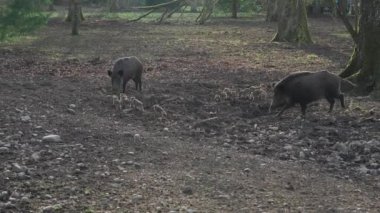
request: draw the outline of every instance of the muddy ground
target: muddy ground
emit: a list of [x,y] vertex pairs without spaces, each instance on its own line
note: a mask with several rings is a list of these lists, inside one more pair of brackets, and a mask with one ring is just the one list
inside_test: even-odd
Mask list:
[[[337,105],[333,113],[327,113],[328,104],[323,100],[308,107],[306,120],[300,117],[300,108],[294,107],[280,119],[267,111],[272,92],[270,85],[291,72],[305,70],[327,70],[337,73],[343,69],[352,51],[352,42],[339,21],[328,18],[310,19],[310,26],[315,44],[306,47],[283,43],[271,43],[276,27],[259,17],[254,19],[216,19],[203,26],[173,22],[161,25],[150,23],[132,23],[88,19],[81,25],[80,36],[70,37],[70,27],[60,20],[53,20],[33,38],[29,38],[17,43],[3,44],[0,53],[0,212],[377,212],[380,207],[380,120],[379,103],[367,97],[346,97],[346,110]],[[126,102],[122,110],[111,104],[110,80],[105,73],[114,58],[136,54],[147,68],[143,78],[143,93],[136,92],[130,82],[127,92],[128,97],[135,97],[144,103],[144,112]],[[61,137],[61,141],[43,141],[41,137],[54,133]],[[156,103],[166,112],[157,109]]]

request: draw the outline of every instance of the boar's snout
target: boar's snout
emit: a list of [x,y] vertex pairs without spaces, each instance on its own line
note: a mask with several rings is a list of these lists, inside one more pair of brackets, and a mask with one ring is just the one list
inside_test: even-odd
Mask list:
[[107,73],[108,75],[111,79],[112,93],[115,95],[120,95],[118,94],[123,93],[122,82],[122,76],[117,73],[113,73],[113,71],[112,70],[108,70]]
[[286,104],[286,99],[284,95],[279,93],[275,93],[272,100],[268,111],[269,111],[269,114],[273,108],[274,109],[275,109],[282,106]]

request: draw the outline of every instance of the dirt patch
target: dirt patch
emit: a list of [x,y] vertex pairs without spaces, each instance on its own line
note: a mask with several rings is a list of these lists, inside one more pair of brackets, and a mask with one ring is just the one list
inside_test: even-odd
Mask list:
[[[0,49],[0,137],[1,183],[0,202],[2,211],[19,212],[51,211],[62,212],[120,212],[135,212],[139,211],[160,212],[179,211],[186,212],[254,212],[279,210],[309,212],[343,211],[375,212],[379,209],[380,121],[379,103],[366,98],[350,97],[346,101],[347,109],[335,109],[332,114],[327,114],[328,104],[322,101],[309,106],[306,119],[300,119],[300,110],[296,107],[286,112],[280,120],[267,111],[271,96],[271,84],[292,71],[325,69],[336,72],[342,68],[350,55],[351,41],[347,38],[338,37],[333,33],[344,31],[343,26],[325,19],[311,19],[312,30],[316,44],[302,48],[289,44],[269,43],[275,27],[261,20],[224,22],[222,18],[205,26],[181,25],[126,24],[118,22],[90,21],[82,26],[80,37],[61,36],[67,27],[64,23],[54,22],[41,32],[41,37],[27,46],[13,45]],[[142,93],[136,92],[130,84],[127,91],[128,97],[135,97],[144,104],[144,112],[126,102],[122,110],[112,104],[109,79],[105,72],[113,59],[125,55],[136,55],[142,59],[147,69],[144,75]],[[45,142],[42,136],[56,134],[62,138],[62,142]]]

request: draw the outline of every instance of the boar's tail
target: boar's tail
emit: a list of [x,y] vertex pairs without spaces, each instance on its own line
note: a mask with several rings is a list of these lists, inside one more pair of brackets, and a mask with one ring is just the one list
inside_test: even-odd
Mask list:
[[357,87],[357,85],[345,79],[341,79],[341,90],[344,91],[349,91]]

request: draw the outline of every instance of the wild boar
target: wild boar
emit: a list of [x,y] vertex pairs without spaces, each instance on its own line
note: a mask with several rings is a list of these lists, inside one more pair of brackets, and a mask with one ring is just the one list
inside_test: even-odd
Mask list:
[[284,111],[298,103],[301,106],[302,116],[305,116],[307,105],[312,102],[324,98],[330,103],[329,113],[333,110],[335,99],[339,99],[342,107],[345,108],[344,101],[344,96],[341,92],[341,86],[343,83],[346,88],[352,88],[356,86],[350,82],[339,77],[327,71],[320,71],[318,72],[297,72],[290,75],[279,81],[274,88],[274,94],[272,102],[270,106],[269,111],[273,108],[282,107],[277,116],[281,116]]
[[108,70],[108,74],[111,78],[112,88],[113,94],[125,93],[126,84],[127,84],[130,79],[132,79],[135,83],[136,90],[140,90],[141,91],[142,84],[141,77],[142,79],[143,66],[142,64],[137,57],[133,56],[129,57],[125,57],[121,58],[118,59],[114,62],[112,70]]

